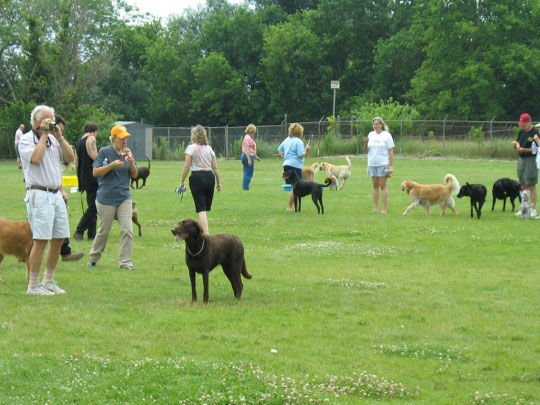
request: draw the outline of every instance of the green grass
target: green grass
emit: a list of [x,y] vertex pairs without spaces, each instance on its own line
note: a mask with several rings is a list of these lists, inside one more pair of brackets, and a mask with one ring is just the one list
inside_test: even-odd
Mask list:
[[[397,156],[394,177],[389,180],[389,215],[372,214],[371,189],[364,159],[352,159],[353,175],[341,192],[324,191],[325,215],[319,215],[309,198],[304,199],[302,213],[285,212],[287,196],[281,189],[281,161],[269,159],[257,163],[251,191],[241,192],[241,162],[219,161],[224,190],[215,194],[213,210],[209,214],[210,232],[238,234],[245,246],[247,267],[254,279],[244,281],[243,299],[235,302],[230,284],[219,267],[210,275],[210,303],[192,305],[189,279],[184,260],[184,242],[176,242],[170,230],[180,218],[196,217],[190,193],[182,199],[173,191],[180,178],[182,162],[154,162],[145,189],[133,191],[143,228],[143,237],[135,236],[133,258],[137,272],[119,271],[117,262],[119,229],[114,225],[105,254],[94,271],[86,268],[86,261],[59,263],[55,279],[69,294],[55,297],[26,296],[25,265],[8,256],[1,264],[0,301],[0,404],[74,403],[268,403],[272,404],[321,402],[340,403],[376,402],[426,404],[490,403],[494,404],[539,403],[540,383],[538,338],[540,334],[538,288],[540,284],[537,249],[540,221],[518,219],[498,202],[492,213],[490,195],[480,221],[469,217],[469,199],[457,199],[458,216],[440,217],[436,206],[428,218],[419,207],[406,217],[401,216],[410,199],[400,190],[400,182],[407,177],[423,183],[441,183],[445,174],[454,173],[460,182],[483,183],[490,189],[496,178],[515,177],[516,161],[407,159]],[[3,176],[0,216],[14,220],[25,219],[24,190],[21,173],[11,161],[0,163]],[[81,216],[79,194],[71,194],[69,209],[72,232]],[[89,252],[90,242],[71,240],[73,250]],[[336,164],[345,163],[343,158],[325,159]],[[198,292],[202,298],[202,279],[198,277]],[[322,172],[315,175],[322,182]]]

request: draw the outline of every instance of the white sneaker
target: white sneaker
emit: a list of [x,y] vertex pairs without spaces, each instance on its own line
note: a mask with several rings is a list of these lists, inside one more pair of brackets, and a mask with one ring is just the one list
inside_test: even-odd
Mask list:
[[66,292],[66,291],[57,286],[56,282],[54,280],[42,286],[44,288],[54,294],[65,294]]
[[521,211],[518,211],[513,215],[517,216],[521,216]]
[[42,283],[40,283],[34,288],[30,288],[30,286],[28,286],[27,291],[27,295],[36,295],[45,296],[56,295],[52,292],[45,288],[44,287]]
[[534,209],[532,209],[531,212],[531,217],[536,217],[537,215],[537,211]]

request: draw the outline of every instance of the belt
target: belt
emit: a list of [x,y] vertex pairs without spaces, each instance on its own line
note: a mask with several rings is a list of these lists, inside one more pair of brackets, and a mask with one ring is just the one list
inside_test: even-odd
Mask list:
[[29,186],[28,185],[27,189],[39,190],[53,193],[57,193],[59,190],[58,188],[54,189],[41,186],[33,185]]

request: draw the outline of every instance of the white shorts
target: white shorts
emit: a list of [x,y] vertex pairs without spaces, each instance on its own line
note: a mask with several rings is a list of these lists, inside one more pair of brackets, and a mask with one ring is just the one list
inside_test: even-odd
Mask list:
[[29,189],[26,193],[25,200],[28,220],[30,224],[34,240],[40,240],[63,239],[69,237],[70,233],[66,205],[60,192],[53,193],[46,191]]

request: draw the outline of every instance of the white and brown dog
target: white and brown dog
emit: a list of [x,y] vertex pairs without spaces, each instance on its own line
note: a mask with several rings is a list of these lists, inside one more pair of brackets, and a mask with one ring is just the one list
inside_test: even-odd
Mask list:
[[337,166],[326,162],[320,162],[318,169],[326,172],[326,176],[334,176],[337,180],[337,190],[341,190],[347,180],[351,175],[351,162],[347,155],[345,158],[347,161],[348,165],[341,165]]

